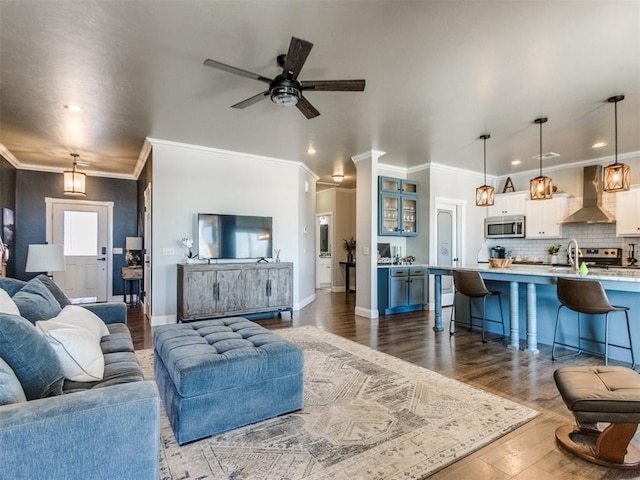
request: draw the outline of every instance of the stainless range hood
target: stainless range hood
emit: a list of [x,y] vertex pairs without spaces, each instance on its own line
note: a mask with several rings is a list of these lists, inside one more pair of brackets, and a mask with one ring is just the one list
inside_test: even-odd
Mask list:
[[561,224],[580,223],[615,223],[615,217],[602,208],[602,165],[591,166],[585,167],[583,173],[583,204],[582,208],[563,220]]

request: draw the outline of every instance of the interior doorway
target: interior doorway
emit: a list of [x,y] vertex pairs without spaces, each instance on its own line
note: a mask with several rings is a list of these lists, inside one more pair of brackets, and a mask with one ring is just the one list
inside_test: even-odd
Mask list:
[[[461,240],[464,236],[462,229],[462,224],[461,220],[463,216],[464,203],[453,200],[436,199],[436,249],[435,254],[436,264],[440,266],[458,266],[461,262],[461,255],[462,249]],[[442,276],[442,305],[453,305],[455,291],[452,276]]]
[[330,289],[332,285],[333,257],[332,253],[333,249],[332,241],[333,227],[332,223],[333,217],[332,213],[316,214],[316,288],[323,288]]
[[59,199],[46,197],[45,201],[46,207],[46,239],[48,243],[64,245],[66,270],[52,273],[54,280],[70,299],[79,302],[104,302],[110,300],[112,296],[113,265],[112,260],[113,202]]

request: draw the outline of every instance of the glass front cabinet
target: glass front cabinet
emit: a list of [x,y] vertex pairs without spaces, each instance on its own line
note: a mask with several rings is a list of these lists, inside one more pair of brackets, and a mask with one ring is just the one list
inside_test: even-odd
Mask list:
[[382,236],[417,236],[418,232],[418,183],[414,181],[380,176],[379,181],[378,234]]

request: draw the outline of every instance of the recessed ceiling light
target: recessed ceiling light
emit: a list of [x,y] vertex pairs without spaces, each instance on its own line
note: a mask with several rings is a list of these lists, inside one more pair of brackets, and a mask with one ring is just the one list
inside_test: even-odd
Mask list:
[[70,111],[75,112],[79,112],[83,109],[79,106],[74,104],[67,104],[69,105],[64,105],[64,108],[69,110]]
[[521,160],[517,159],[511,161],[511,165],[520,165],[522,163]]
[[307,149],[307,153],[310,154],[314,154],[316,153],[316,149],[312,147],[310,147]]
[[597,142],[592,145],[592,148],[601,148],[607,145],[607,142],[601,141],[599,142]]

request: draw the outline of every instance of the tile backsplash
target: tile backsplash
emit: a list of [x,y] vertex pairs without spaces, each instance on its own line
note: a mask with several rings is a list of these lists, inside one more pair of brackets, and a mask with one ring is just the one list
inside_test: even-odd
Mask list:
[[495,246],[503,246],[511,257],[524,260],[541,261],[545,263],[550,263],[550,256],[547,251],[550,246],[560,244],[561,248],[558,257],[560,263],[566,262],[567,247],[570,239],[575,238],[580,248],[587,247],[601,248],[605,247],[622,248],[623,264],[625,266],[628,255],[630,242],[635,244],[636,258],[640,257],[640,237],[616,237],[616,224],[568,224],[563,227],[563,238],[557,239],[529,239],[525,238],[511,239],[496,239],[486,240],[487,248],[490,249]]

